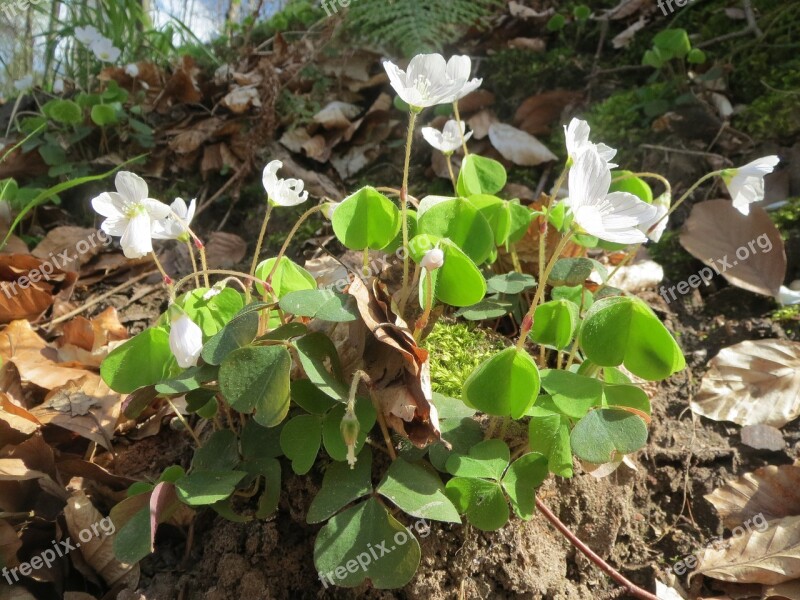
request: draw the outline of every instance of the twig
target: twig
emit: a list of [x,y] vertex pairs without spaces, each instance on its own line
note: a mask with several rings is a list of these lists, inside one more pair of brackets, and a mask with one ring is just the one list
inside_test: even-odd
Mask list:
[[704,48],[720,42],[741,37],[746,36],[752,33],[758,38],[762,38],[764,34],[758,26],[752,7],[751,0],[743,0],[743,7],[748,23],[747,27],[741,30],[716,37],[696,45],[697,48]]
[[583,542],[538,498],[535,500],[537,508],[554,527],[568,539],[570,543],[583,553],[586,557],[617,583],[622,586],[629,595],[644,600],[659,600],[656,596],[637,586],[626,578],[592,550]]
[[640,144],[641,149],[642,148],[657,150],[661,151],[694,156],[711,157],[719,159],[732,165],[732,161],[721,155],[716,153],[701,151],[696,151],[684,149],[667,147],[668,146],[645,144]]

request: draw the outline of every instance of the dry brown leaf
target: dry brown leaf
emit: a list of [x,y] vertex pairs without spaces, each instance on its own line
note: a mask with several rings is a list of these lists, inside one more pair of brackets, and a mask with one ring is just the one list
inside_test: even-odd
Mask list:
[[0,520],[0,563],[8,567],[12,567],[18,565],[17,552],[23,545],[14,527],[9,524],[6,520]]
[[693,575],[700,574],[725,581],[741,583],[755,583],[771,585],[780,584],[800,577],[800,515],[769,521],[767,530],[750,529],[740,535],[729,540],[719,549],[711,547],[705,549],[699,559],[699,564]]
[[763,597],[762,595],[763,600],[800,600],[800,580],[796,580],[772,586],[765,587]]
[[551,16],[554,13],[554,9],[550,8],[545,10],[539,11],[524,5],[522,3],[511,0],[508,6],[511,16],[526,19],[530,18],[533,19],[540,19]]
[[716,265],[716,270],[733,285],[746,290],[773,297],[777,295],[786,275],[786,254],[780,233],[764,209],[758,206],[752,206],[749,216],[742,215],[728,200],[711,200],[695,205],[680,237],[680,242],[687,251],[712,268]]
[[109,352],[122,343],[128,337],[126,328],[120,323],[117,311],[114,307],[108,307],[101,313],[90,320],[79,316],[64,324],[62,337],[57,341],[59,362],[74,362],[81,366],[99,367]]
[[0,600],[37,600],[35,596],[34,596],[23,587],[19,586],[20,585],[9,586],[4,582],[0,582]]
[[[122,563],[115,558],[113,549],[114,529],[110,517],[104,518],[94,507],[84,493],[79,493],[69,498],[64,509],[64,513],[69,533],[74,541],[80,540],[80,553],[85,561],[107,584],[111,586],[117,583],[122,583],[129,587],[135,586],[139,578],[139,566]],[[88,531],[92,536],[86,541]]]
[[467,121],[468,126],[473,132],[474,139],[479,140],[485,139],[489,134],[490,127],[499,121],[493,112],[489,110],[483,110],[470,117]]
[[49,231],[45,238],[31,251],[32,255],[43,260],[52,260],[57,261],[60,267],[67,267],[73,270],[89,261],[95,255],[102,251],[104,247],[111,243],[111,238],[95,229],[70,226],[59,226]]
[[35,433],[41,425],[37,418],[24,408],[14,403],[9,395],[4,392],[0,392],[0,419],[8,424],[12,429],[25,435],[26,436]]
[[262,105],[258,88],[251,86],[245,87],[235,87],[221,100],[221,104],[229,109],[236,114],[241,114],[246,112],[252,107],[259,107]]
[[169,148],[174,152],[180,154],[188,154],[195,151],[206,141],[216,134],[223,125],[223,121],[217,117],[212,117],[197,123],[193,123],[184,128],[166,132],[169,133],[176,133],[175,137],[169,142]]
[[321,125],[326,129],[341,129],[348,128],[351,124],[351,120],[363,111],[361,107],[347,102],[333,101],[328,104],[313,116],[313,120]]
[[32,414],[43,424],[52,424],[74,432],[111,450],[111,441],[120,415],[122,396],[109,388],[97,374],[88,374],[81,378],[54,389],[46,396],[43,404],[33,409]]
[[15,254],[13,255],[0,255],[0,323],[6,323],[16,319],[37,320],[53,303],[59,287],[72,285],[77,277],[75,273],[66,273],[51,263],[46,263],[30,255]]
[[525,166],[535,166],[545,162],[557,160],[557,156],[552,153],[546,146],[533,136],[512,126],[500,123],[493,123],[489,129],[489,138],[492,144],[504,158],[518,165]]
[[742,443],[753,448],[761,450],[779,451],[785,448],[786,443],[780,430],[769,425],[759,424],[744,426],[740,433]]
[[244,257],[247,250],[247,244],[241,237],[235,234],[223,232],[213,232],[207,242],[206,247],[207,260],[209,268],[216,269],[223,269],[232,267],[239,263]]
[[356,278],[347,292],[356,299],[359,312],[369,333],[364,351],[364,369],[372,380],[372,390],[381,406],[387,423],[396,431],[407,438],[418,447],[423,447],[441,438],[436,407],[432,403],[428,352],[417,345],[406,324],[391,308],[391,300],[386,289],[376,278],[368,285]]
[[769,339],[763,340],[745,341],[721,350],[709,363],[710,368],[702,379],[700,391],[691,403],[693,412],[718,421],[731,421],[741,425],[765,424],[780,427],[800,416],[800,343],[786,340]]
[[45,341],[34,332],[29,322],[21,319],[10,323],[0,334],[0,357],[5,361],[12,361],[16,366],[23,382],[31,383],[48,390],[61,386],[70,381],[88,375],[98,377],[93,373],[84,369],[66,367],[58,364],[57,350],[47,345]]
[[532,135],[545,135],[550,133],[554,123],[558,122],[562,114],[569,105],[575,103],[582,95],[577,92],[557,89],[532,96],[526,99],[517,110],[514,117],[514,124],[522,130]]
[[731,530],[760,513],[767,520],[791,516],[800,515],[800,465],[764,466],[751,473],[747,473],[735,480],[728,481],[705,497],[716,509],[726,527]]

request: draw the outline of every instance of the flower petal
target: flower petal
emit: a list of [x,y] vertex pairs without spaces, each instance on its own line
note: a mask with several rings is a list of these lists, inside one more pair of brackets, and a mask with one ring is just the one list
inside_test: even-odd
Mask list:
[[124,217],[111,217],[104,220],[101,224],[100,229],[111,236],[120,237],[124,234],[128,224],[128,219]]
[[171,210],[169,206],[164,203],[154,199],[148,198],[144,198],[140,202],[145,208],[151,219],[163,219],[171,214]]
[[119,194],[115,192],[105,192],[91,200],[92,208],[101,216],[109,218],[124,217],[125,202],[124,198]]
[[132,172],[124,171],[119,171],[115,178],[115,186],[117,190],[126,202],[135,203],[148,197],[148,187],[146,182],[140,177]]
[[139,258],[146,255],[152,251],[151,230],[151,220],[147,213],[143,214],[138,214],[129,220],[128,225],[123,234],[120,242],[125,256],[129,258]]

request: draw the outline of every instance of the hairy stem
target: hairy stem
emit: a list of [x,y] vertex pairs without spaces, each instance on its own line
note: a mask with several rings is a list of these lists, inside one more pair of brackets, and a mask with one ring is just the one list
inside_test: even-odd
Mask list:
[[406,144],[406,149],[402,184],[400,197],[401,211],[403,248],[406,250],[403,261],[403,272],[402,287],[405,292],[408,286],[409,267],[408,238],[408,183],[410,167],[411,151],[413,143],[413,136],[418,113],[413,110],[410,113]]
[[251,277],[255,275],[255,271],[258,263],[258,259],[262,248],[268,224],[273,208],[271,201],[268,205],[262,224],[256,247],[251,265],[250,272]]

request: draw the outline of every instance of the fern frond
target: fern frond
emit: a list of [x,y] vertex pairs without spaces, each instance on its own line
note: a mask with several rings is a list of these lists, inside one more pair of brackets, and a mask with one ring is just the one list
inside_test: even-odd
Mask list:
[[352,0],[346,19],[347,27],[352,34],[384,48],[398,50],[406,56],[441,50],[443,46],[457,39],[466,27],[484,25],[493,8],[500,4],[499,0]]

